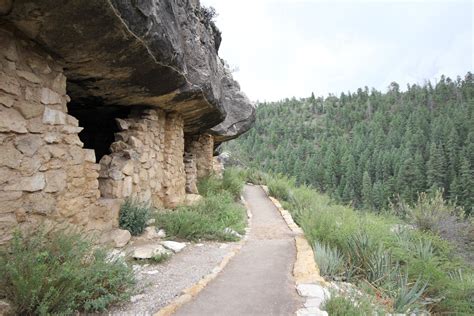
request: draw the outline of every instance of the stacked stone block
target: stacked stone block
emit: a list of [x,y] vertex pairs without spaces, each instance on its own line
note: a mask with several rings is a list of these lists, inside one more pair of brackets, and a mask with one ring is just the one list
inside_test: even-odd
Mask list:
[[213,136],[208,134],[201,134],[188,137],[186,143],[186,152],[190,153],[195,161],[196,162],[197,176],[198,179],[205,177],[211,174],[213,170],[213,163],[214,141]]
[[161,110],[149,109],[138,109],[133,111],[128,119],[116,119],[120,132],[116,134],[116,140],[111,146],[112,154],[103,156],[100,162],[101,167],[100,178],[100,189],[102,197],[113,198],[133,198],[143,202],[150,202],[155,206],[173,207],[183,201],[185,178],[183,156],[184,151],[183,134],[183,122],[181,116],[174,114],[168,114]]
[[191,194],[198,194],[197,183],[197,171],[196,162],[192,154],[187,152],[185,152],[184,159],[185,170],[186,176],[186,193]]
[[103,234],[117,227],[119,208],[124,199],[129,197],[150,203],[155,206],[174,207],[186,201],[186,193],[197,193],[196,178],[208,175],[212,170],[213,137],[209,135],[191,136],[185,157],[184,147],[183,118],[178,114],[165,112],[161,110],[138,107],[132,109],[129,119],[116,119],[120,131],[115,134],[116,140],[110,147],[111,154],[103,156],[98,165],[93,149],[85,149],[78,135],[82,130],[77,119],[67,113],[67,104],[70,100],[66,92],[66,78],[60,63],[35,44],[18,34],[0,27],[0,244],[7,242],[16,228],[25,229],[44,223],[49,227],[71,225]]
[[69,99],[66,93],[66,79],[60,65],[33,43],[4,29],[0,29],[0,244],[11,238],[11,232],[18,227],[28,227],[47,220],[53,224],[71,223],[90,229],[102,229],[113,226],[116,215],[99,201],[98,178],[99,167],[95,162],[94,150],[82,149],[83,145],[77,134],[83,129],[78,126],[78,120],[68,114],[66,105]]

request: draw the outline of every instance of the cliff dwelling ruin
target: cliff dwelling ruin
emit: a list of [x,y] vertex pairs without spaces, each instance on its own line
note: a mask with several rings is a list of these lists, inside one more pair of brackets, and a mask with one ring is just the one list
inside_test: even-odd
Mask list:
[[174,207],[185,202],[187,194],[197,194],[196,180],[211,173],[213,166],[213,153],[216,146],[247,131],[255,120],[255,110],[218,56],[221,35],[213,23],[205,19],[198,0],[130,1],[70,1],[60,6],[54,0],[0,0],[0,243],[8,242],[14,229],[46,222],[54,224],[73,224],[90,231],[105,233],[116,228],[119,208],[127,197],[149,202],[155,206]]

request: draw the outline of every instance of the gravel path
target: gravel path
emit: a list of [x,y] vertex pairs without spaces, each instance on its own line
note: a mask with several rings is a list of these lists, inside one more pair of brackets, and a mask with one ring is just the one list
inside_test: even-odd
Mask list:
[[183,250],[179,253],[174,255],[166,262],[159,264],[135,264],[137,282],[136,293],[130,302],[117,306],[106,313],[112,315],[151,315],[180,295],[181,291],[194,284],[212,271],[232,249],[236,243],[226,243],[207,242],[200,244],[190,244]]
[[260,187],[246,185],[244,192],[244,197],[253,214],[250,224],[251,228],[248,241],[243,245],[240,251],[229,263],[219,275],[190,302],[178,309],[175,316],[229,316],[233,315],[240,316],[293,315],[302,304],[302,300],[296,293],[292,270],[296,254],[295,244],[293,234],[287,226],[279,212]]

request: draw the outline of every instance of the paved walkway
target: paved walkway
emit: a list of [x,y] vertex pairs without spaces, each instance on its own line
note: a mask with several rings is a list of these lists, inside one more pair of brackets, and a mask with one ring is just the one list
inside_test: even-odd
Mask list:
[[259,186],[250,186],[246,185],[244,191],[244,196],[253,214],[250,225],[251,229],[249,239],[238,254],[234,257],[214,281],[213,281],[189,303],[181,307],[174,315],[189,316],[241,316],[292,315],[303,304],[295,290],[295,285],[292,276],[292,268],[295,260],[296,252],[293,236],[278,211]]

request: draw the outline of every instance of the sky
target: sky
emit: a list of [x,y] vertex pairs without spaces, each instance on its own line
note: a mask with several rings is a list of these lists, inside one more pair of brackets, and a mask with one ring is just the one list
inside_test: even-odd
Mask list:
[[474,5],[472,0],[413,0],[409,1],[363,0],[201,0],[201,5],[214,7],[218,14],[215,20],[224,37],[218,54],[236,71],[232,74],[239,82],[242,89],[252,101],[272,101],[294,97],[309,97],[313,91],[316,96],[326,96],[330,93],[338,95],[342,92],[353,91],[366,86],[386,92],[389,83],[396,81],[402,89],[409,83],[423,84],[428,80],[435,82],[443,74],[454,79],[459,75],[463,76],[474,68]]

